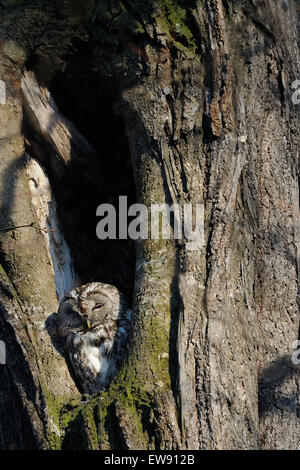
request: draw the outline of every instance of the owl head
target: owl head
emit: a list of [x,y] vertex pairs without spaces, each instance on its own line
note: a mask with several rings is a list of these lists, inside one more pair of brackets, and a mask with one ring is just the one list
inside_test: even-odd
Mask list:
[[58,334],[63,337],[67,337],[71,334],[92,332],[101,326],[112,321],[117,321],[120,310],[126,303],[124,298],[117,288],[110,285],[96,282],[81,286],[74,289],[62,299],[58,312],[56,321]]

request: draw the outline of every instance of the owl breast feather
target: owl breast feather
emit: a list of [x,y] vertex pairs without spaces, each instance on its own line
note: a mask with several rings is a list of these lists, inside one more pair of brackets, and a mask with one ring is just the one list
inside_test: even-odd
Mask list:
[[95,345],[94,340],[94,334],[88,335],[89,334],[83,336],[79,335],[73,338],[73,347],[70,352],[70,358],[75,372],[85,393],[93,394],[102,388],[106,388],[115,372],[115,359],[111,352],[113,345],[113,341],[109,339],[102,341],[100,345]]

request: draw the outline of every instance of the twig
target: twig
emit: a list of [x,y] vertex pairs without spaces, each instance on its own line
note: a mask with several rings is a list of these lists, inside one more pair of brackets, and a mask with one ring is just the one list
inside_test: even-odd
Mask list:
[[34,229],[42,231],[46,233],[51,232],[53,232],[57,229],[45,229],[41,227],[35,226],[36,222],[32,222],[31,224],[20,225],[18,226],[14,226],[2,229],[0,227],[0,232],[6,232],[17,229],[29,227],[34,228]]

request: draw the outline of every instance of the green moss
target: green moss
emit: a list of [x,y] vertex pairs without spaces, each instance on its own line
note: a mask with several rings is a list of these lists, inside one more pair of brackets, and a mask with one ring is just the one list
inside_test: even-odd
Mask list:
[[113,26],[120,30],[128,30],[132,33],[136,33],[135,34],[144,32],[144,30],[142,26],[131,14],[126,8],[123,2],[121,0],[119,3],[119,10],[116,14],[115,18],[113,20]]
[[[100,24],[103,29],[102,33],[97,29],[97,35],[103,37],[104,30],[110,35],[106,37],[106,41],[112,41],[114,37],[112,33],[120,31],[126,31],[132,34],[146,34],[145,28],[141,22],[140,17],[144,16],[145,23],[152,23],[155,9],[147,2],[142,6],[140,1],[124,1],[118,0],[113,7],[108,7],[106,2],[99,2],[92,16],[92,24],[95,26]],[[191,21],[190,11],[196,6],[196,2],[192,0],[185,2],[181,0],[157,0],[160,7],[160,13],[155,17],[155,21],[160,25],[160,29],[166,34],[171,42],[188,56],[194,56],[197,48],[196,40],[190,27]]]
[[109,407],[112,401],[107,401],[103,402],[103,399],[99,398],[97,401],[96,405],[94,409],[95,422],[97,423],[98,441],[98,447],[102,450],[107,450],[111,449],[110,442],[110,438],[109,433],[110,435],[109,426],[110,419],[109,412]]
[[190,7],[185,4],[183,6],[179,0],[160,0],[162,13],[161,20],[162,25],[165,31],[174,42],[177,48],[185,52],[188,51],[194,53],[197,47],[194,35],[190,28],[190,18],[188,17],[190,9]]
[[[79,407],[80,402],[77,400],[69,400],[65,398],[67,397],[54,396],[45,386],[43,390],[46,398],[47,405],[47,409],[49,424],[48,440],[50,449],[60,449],[62,444],[65,433],[65,431],[68,427],[69,423],[74,418]],[[67,409],[72,411],[66,412]]]
[[93,404],[88,404],[88,405],[84,407],[83,414],[84,419],[85,423],[85,428],[87,432],[89,444],[89,447],[94,450],[98,450],[98,435],[94,411],[95,411],[95,405]]
[[136,401],[122,400],[122,402],[117,404],[120,408],[122,412],[126,415],[127,419],[127,426],[131,428],[131,434],[135,442],[135,449],[147,449],[148,445],[148,434],[144,431],[142,423],[142,408],[138,405]]
[[61,439],[59,419],[60,414],[60,410],[62,406],[62,403],[60,399],[56,399],[46,388],[44,391],[47,403],[47,409],[49,422],[49,426],[50,430],[48,432],[48,438],[50,449],[55,450],[60,449],[61,445]]
[[93,450],[100,449],[104,450],[118,447],[121,444],[118,441],[119,424],[116,417],[116,409],[121,410],[123,416],[126,416],[126,424],[137,443],[139,447],[147,448],[147,434],[144,432],[141,420],[141,404],[140,400],[130,399],[124,392],[124,384],[119,384],[112,390],[99,393],[86,404],[82,404],[70,411],[62,410],[62,414],[60,419],[61,427],[65,427],[63,434],[63,438],[60,444],[62,449],[88,449]]
[[149,438],[148,431],[143,426],[143,421],[148,423],[148,419],[143,420],[144,416],[149,417],[153,409],[155,397],[166,390],[169,386],[168,365],[168,357],[160,357],[159,352],[167,352],[168,348],[167,329],[163,330],[162,325],[159,319],[150,319],[147,330],[150,338],[152,334],[153,344],[147,344],[145,349],[149,348],[147,361],[152,363],[153,371],[160,379],[164,387],[150,387],[141,377],[137,377],[137,371],[135,361],[125,364],[108,391],[100,392],[87,403],[82,403],[78,400],[66,401],[65,397],[55,397],[45,389],[49,417],[52,422],[48,435],[49,449],[111,449],[113,443],[113,448],[121,444],[116,441],[116,435],[119,431],[119,423],[116,417],[116,409],[125,417],[127,430],[134,441],[137,448],[147,449],[149,445]]
[[58,404],[54,409],[52,407],[52,414],[56,417],[58,426],[60,430],[60,436],[58,448],[63,449],[89,449],[91,450],[98,449],[98,437],[97,428],[93,412],[94,406],[94,402],[84,404],[75,400],[67,403],[66,402]]

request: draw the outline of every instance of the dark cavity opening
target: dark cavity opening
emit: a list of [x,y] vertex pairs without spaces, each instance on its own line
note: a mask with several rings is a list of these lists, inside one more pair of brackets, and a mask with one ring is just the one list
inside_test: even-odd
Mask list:
[[[96,235],[96,226],[100,219],[96,214],[96,209],[100,204],[109,203],[115,206],[118,215],[119,196],[128,196],[128,207],[136,202],[136,198],[133,167],[123,120],[114,111],[115,96],[110,83],[105,82],[93,69],[87,44],[66,60],[66,68],[52,78],[49,88],[61,114],[74,124],[78,130],[96,150],[97,157],[95,164],[91,165],[84,161],[74,163],[71,170],[60,179],[49,175],[58,207],[64,233],[72,253],[75,267],[82,284],[97,281],[113,284],[121,290],[131,302],[133,292],[135,268],[135,243],[131,240],[99,240]],[[36,65],[33,58],[27,65],[34,71],[40,83],[47,77],[48,71]],[[35,137],[25,123],[24,129],[29,141]]]

